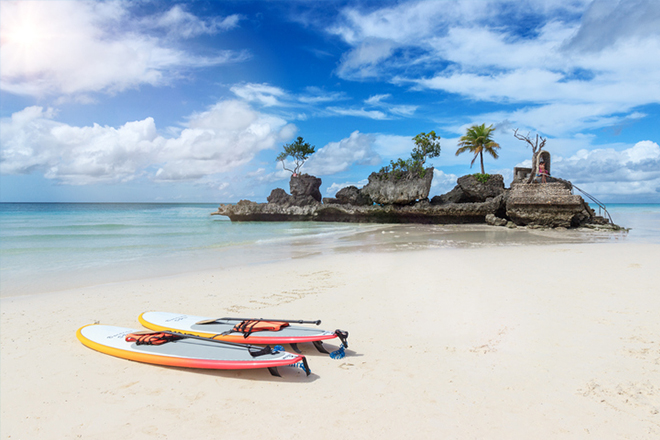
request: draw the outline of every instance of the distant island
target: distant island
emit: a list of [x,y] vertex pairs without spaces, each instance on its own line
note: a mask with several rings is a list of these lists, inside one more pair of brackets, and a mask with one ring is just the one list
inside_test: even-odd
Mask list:
[[[235,204],[222,204],[213,215],[227,216],[232,221],[304,221],[376,223],[467,224],[485,224],[508,227],[588,228],[618,230],[624,229],[614,224],[605,207],[593,197],[583,193],[601,208],[604,215],[598,215],[580,195],[573,194],[575,187],[570,181],[550,176],[551,154],[543,149],[546,139],[523,136],[514,131],[514,135],[532,147],[532,168],[514,167],[514,178],[509,188],[505,187],[503,176],[499,174],[485,174],[483,164],[483,151],[497,157],[496,149],[500,147],[489,138],[494,128],[476,125],[470,128],[467,135],[461,138],[457,155],[465,151],[475,153],[473,162],[480,157],[482,173],[466,175],[457,179],[457,185],[447,193],[429,198],[434,168],[424,166],[426,159],[440,155],[439,139],[434,132],[422,133],[414,138],[415,146],[410,159],[394,161],[368,177],[368,184],[361,188],[350,186],[340,189],[333,198],[322,198],[320,190],[322,179],[308,174],[299,174],[300,169],[315,149],[299,137],[295,143],[287,145],[277,159],[292,175],[289,184],[289,194],[282,188],[273,189],[265,204],[242,200]],[[290,156],[294,161],[294,166],[287,169],[284,162]]]

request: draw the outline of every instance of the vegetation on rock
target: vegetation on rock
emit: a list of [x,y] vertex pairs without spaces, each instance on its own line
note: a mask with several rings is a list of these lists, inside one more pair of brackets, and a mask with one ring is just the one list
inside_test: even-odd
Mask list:
[[427,158],[438,157],[441,151],[440,138],[433,130],[427,134],[423,132],[414,137],[415,146],[412,151],[409,159],[405,160],[400,158],[395,161],[390,161],[390,165],[384,167],[378,172],[385,178],[391,178],[398,180],[405,178],[423,178],[426,172],[425,165]]
[[475,173],[473,175],[478,182],[485,184],[487,183],[490,177],[490,174]]
[[[277,156],[276,160],[282,162],[283,169],[289,171],[295,175],[298,174],[305,162],[315,151],[315,147],[304,141],[302,137],[298,137],[296,141],[283,146],[284,150]],[[295,165],[293,169],[286,168],[285,160],[290,157],[291,157]]]

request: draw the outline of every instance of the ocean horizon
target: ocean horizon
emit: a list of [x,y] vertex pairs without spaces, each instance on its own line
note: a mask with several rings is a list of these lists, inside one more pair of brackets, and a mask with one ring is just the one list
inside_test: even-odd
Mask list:
[[[15,296],[152,277],[231,266],[262,263],[351,250],[395,250],[556,243],[562,241],[562,234],[550,238],[521,231],[513,234],[511,230],[457,225],[405,225],[299,222],[246,222],[232,223],[227,217],[210,215],[218,208],[219,203],[0,203],[0,297]],[[628,233],[593,234],[600,241],[612,238],[619,240],[660,242],[660,204],[611,204],[606,206],[616,224],[631,229]],[[575,235],[567,232],[564,237],[570,241]]]

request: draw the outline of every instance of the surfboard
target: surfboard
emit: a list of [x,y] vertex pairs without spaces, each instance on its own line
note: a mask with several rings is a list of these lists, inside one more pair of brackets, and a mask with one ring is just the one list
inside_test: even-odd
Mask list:
[[[154,311],[142,313],[138,318],[141,324],[147,328],[154,330],[173,330],[205,337],[212,337],[216,339],[232,342],[256,344],[291,344],[293,349],[299,353],[297,343],[313,342],[317,349],[324,353],[328,352],[322,347],[322,341],[339,337],[347,348],[346,339],[349,333],[338,330],[334,332],[322,330],[317,328],[294,325],[287,326],[278,331],[263,331],[250,334],[246,337],[241,333],[230,333],[233,328],[241,320],[227,320],[182,314]],[[210,323],[200,323],[205,321]]]
[[304,356],[283,351],[264,350],[260,347],[255,347],[265,353],[255,355],[255,348],[245,344],[228,344],[202,338],[194,339],[185,335],[180,339],[158,345],[139,345],[135,342],[126,341],[128,334],[141,332],[141,330],[106,325],[92,324],[80,328],[77,332],[77,338],[86,346],[100,352],[121,358],[146,363],[167,366],[203,369],[245,369],[268,368],[271,374],[279,376],[276,367],[296,364],[300,362],[308,376],[310,372]]

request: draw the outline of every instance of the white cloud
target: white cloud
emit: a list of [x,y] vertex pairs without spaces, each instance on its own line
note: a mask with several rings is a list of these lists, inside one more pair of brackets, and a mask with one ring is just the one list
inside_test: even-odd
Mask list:
[[375,136],[374,145],[374,150],[385,159],[393,159],[408,156],[414,147],[413,136],[385,135],[381,134]]
[[369,97],[368,99],[363,102],[368,105],[377,105],[381,103],[384,100],[391,97],[391,94],[377,94],[379,95],[374,95]]
[[582,150],[567,158],[559,158],[552,162],[553,171],[578,184],[582,182],[590,183],[595,182],[648,182],[660,179],[660,146],[656,143],[648,140],[639,142],[629,148],[619,151],[609,148],[604,149]]
[[620,40],[643,39],[652,34],[660,34],[660,4],[656,1],[613,1],[594,1],[590,6],[584,17],[579,31],[564,45],[568,48],[586,51],[597,51],[613,46]]
[[379,76],[380,72],[380,63],[390,57],[394,52],[394,45],[391,41],[379,39],[365,39],[362,43],[342,57],[341,63],[338,69],[338,75],[343,78],[350,79],[362,79]]
[[231,91],[237,96],[249,102],[256,102],[266,107],[283,105],[282,104],[279,99],[287,97],[287,93],[280,88],[264,84],[247,83],[231,87]]
[[414,114],[418,107],[414,105],[393,105],[384,101],[392,96],[389,94],[380,94],[378,95],[374,95],[370,97],[364,101],[366,105],[375,107],[383,109],[394,115],[402,116],[406,117]]
[[369,119],[382,120],[388,119],[388,117],[385,113],[378,110],[370,110],[351,108],[346,108],[336,107],[328,107],[327,110],[333,113],[344,116],[353,116],[367,118]]
[[346,100],[347,98],[344,92],[328,92],[320,88],[316,87],[307,87],[305,90],[306,94],[302,95],[297,98],[299,102],[307,104],[313,104],[336,101]]
[[0,137],[1,143],[0,172],[7,174],[25,174],[39,171],[46,177],[66,184],[79,185],[95,183],[128,181],[140,177],[163,181],[198,180],[214,174],[229,172],[251,161],[259,151],[272,148],[279,142],[290,139],[295,132],[295,127],[280,118],[255,111],[245,103],[236,101],[221,101],[207,111],[190,116],[187,126],[175,137],[165,138],[157,133],[155,122],[152,118],[127,123],[118,128],[95,124],[90,127],[77,127],[57,122],[53,119],[54,111],[32,106],[0,121]]
[[434,176],[431,187],[434,192],[438,194],[442,194],[446,193],[450,191],[456,186],[458,177],[457,175],[444,173],[441,169],[434,168]]
[[[77,2],[67,1],[27,2],[4,2],[0,3],[0,30],[2,42],[0,49],[0,81],[1,89],[15,94],[41,96],[48,95],[77,95],[95,92],[117,92],[143,84],[163,85],[183,69],[221,64],[245,59],[245,53],[221,51],[212,56],[197,56],[169,46],[165,41],[145,33],[138,20],[131,17],[128,2]],[[223,28],[221,23],[206,23],[176,7],[156,20],[160,26],[172,26],[176,29],[186,28],[187,36],[204,32],[214,32]],[[234,18],[224,25],[229,26]]]
[[[514,112],[501,115],[515,124],[525,123],[548,134],[556,135],[610,125],[634,114],[635,107],[660,101],[660,82],[656,79],[660,66],[660,57],[651,55],[660,53],[660,5],[656,0],[619,1],[615,0],[577,1],[526,1],[498,0],[443,2],[424,0],[364,11],[357,8],[346,8],[338,22],[327,29],[352,47],[344,56],[337,72],[342,77],[352,79],[372,77],[386,78],[394,83],[458,94],[472,100],[519,104]],[[536,27],[525,28],[519,24],[537,22]]]
[[162,29],[172,36],[187,38],[205,34],[215,34],[221,31],[226,31],[237,27],[241,17],[235,14],[227,17],[213,17],[209,20],[202,20],[186,10],[180,5],[176,5],[167,11],[161,14],[148,17],[140,20],[140,25],[144,27],[155,29]]
[[320,176],[333,174],[348,170],[352,166],[356,164],[361,165],[376,165],[380,163],[381,159],[372,147],[374,140],[373,136],[355,131],[348,137],[343,139],[338,142],[332,142],[321,148],[308,160],[304,167],[305,172]]

